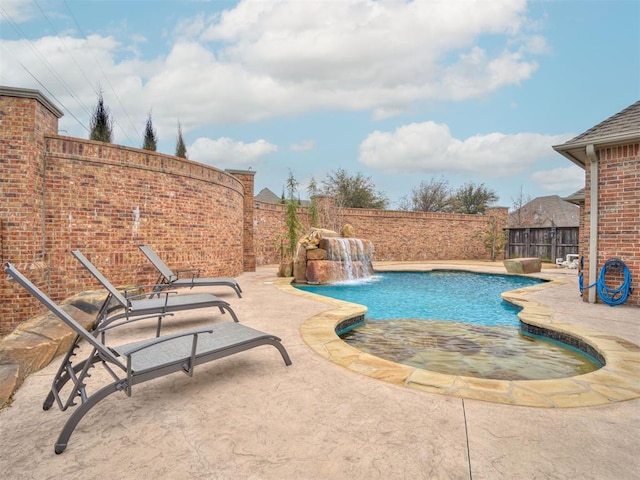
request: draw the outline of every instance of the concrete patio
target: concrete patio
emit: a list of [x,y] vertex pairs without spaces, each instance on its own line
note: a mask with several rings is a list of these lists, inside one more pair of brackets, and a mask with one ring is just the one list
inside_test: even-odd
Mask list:
[[[276,267],[265,267],[237,278],[245,293],[241,300],[231,290],[203,288],[198,291],[211,291],[229,301],[243,323],[280,336],[294,363],[286,368],[275,349],[266,347],[242,353],[197,368],[193,378],[178,374],[135,387],[131,399],[117,392],[99,404],[79,423],[64,454],[55,456],[53,446],[68,414],[55,408],[44,412],[41,407],[60,359],[28,377],[16,393],[12,405],[0,412],[0,470],[6,478],[41,478],[302,479],[575,479],[634,479],[640,476],[640,400],[613,401],[604,405],[572,408],[547,408],[516,406],[444,395],[406,388],[358,373],[325,359],[309,347],[299,332],[306,320],[334,307],[306,296],[293,295],[277,288]],[[637,308],[585,304],[578,294],[575,270],[555,269],[544,273],[572,280],[556,287],[537,290],[529,297],[551,309],[553,320],[593,329],[627,340],[629,352],[636,352],[640,341],[640,312]],[[179,314],[167,322],[167,331],[202,324],[202,311]],[[153,328],[138,325],[111,337],[112,342],[146,336]],[[482,271],[505,272],[501,264],[482,263]],[[383,268],[412,269],[416,265],[398,264]],[[229,321],[215,312],[207,312],[218,321]],[[97,368],[92,379],[97,380],[106,373]]]

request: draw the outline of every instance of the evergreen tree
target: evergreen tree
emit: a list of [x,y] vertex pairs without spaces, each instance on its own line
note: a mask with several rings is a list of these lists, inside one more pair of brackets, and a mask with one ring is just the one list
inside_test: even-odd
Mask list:
[[98,101],[91,120],[90,131],[90,140],[100,141],[110,143],[112,142],[113,132],[113,125],[109,110],[104,104],[102,92],[101,90],[98,95]]
[[309,183],[307,190],[309,194],[310,198],[309,210],[310,223],[312,227],[318,227],[319,220],[318,203],[317,194],[318,196],[318,187],[316,182],[314,178],[312,177]]
[[298,216],[297,209],[300,203],[295,196],[299,184],[290,169],[289,175],[286,181],[286,185],[287,197],[285,203],[285,221],[287,233],[286,234],[287,244],[285,254],[293,259],[296,253],[297,242],[299,237],[302,233],[304,228]]
[[152,124],[151,113],[149,113],[146,123],[145,132],[144,142],[142,148],[146,150],[155,151],[157,150],[157,136]]
[[187,159],[187,152],[183,137],[182,130],[180,123],[178,123],[178,138],[177,140],[175,156],[178,157]]

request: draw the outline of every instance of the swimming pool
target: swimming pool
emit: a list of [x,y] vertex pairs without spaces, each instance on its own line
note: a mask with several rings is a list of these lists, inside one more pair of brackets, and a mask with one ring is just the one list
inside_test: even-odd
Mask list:
[[301,290],[364,305],[368,308],[366,323],[338,332],[345,342],[361,351],[402,364],[441,373],[493,379],[528,380],[562,378],[585,374],[601,367],[600,363],[582,352],[570,347],[522,333],[517,315],[520,308],[502,300],[502,292],[540,284],[544,280],[528,277],[476,273],[460,271],[434,271],[430,272],[385,272],[366,282],[316,286],[295,286]]
[[357,282],[347,282],[331,285],[295,285],[300,289],[321,295],[364,305],[368,308],[367,319],[372,320],[415,319],[431,319],[455,321],[487,326],[505,325],[510,326],[518,325],[517,313],[520,308],[502,300],[500,296],[502,292],[539,284],[545,281],[536,278],[455,271],[435,271],[431,272],[386,272],[376,275],[373,279]]

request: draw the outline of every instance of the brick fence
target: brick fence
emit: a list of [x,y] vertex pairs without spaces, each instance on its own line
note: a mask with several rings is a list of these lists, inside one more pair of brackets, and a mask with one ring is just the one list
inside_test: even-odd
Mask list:
[[[338,231],[341,225],[348,223],[353,226],[357,237],[371,240],[375,250],[374,261],[420,261],[453,259],[468,260],[488,259],[489,255],[483,245],[480,237],[489,227],[489,220],[495,217],[499,230],[506,227],[508,209],[501,207],[489,209],[486,215],[471,215],[362,209],[340,209],[338,213],[341,222],[337,224],[328,218],[319,225]],[[284,206],[257,202],[254,215],[255,235],[255,251],[258,264],[272,264],[280,261],[280,248],[285,231]],[[298,215],[305,227],[309,229],[309,216],[306,208],[299,208]]]
[[[11,262],[49,296],[58,301],[82,291],[99,287],[69,253],[78,248],[115,284],[151,283],[155,278],[153,270],[136,246],[150,243],[173,268],[200,268],[202,276],[236,276],[259,265],[279,263],[281,239],[286,231],[283,206],[256,202],[253,197],[255,171],[224,171],[192,161],[145,150],[57,135],[58,118],[63,114],[38,91],[0,87],[0,254],[2,262]],[[488,259],[477,233],[488,228],[489,221],[495,217],[500,227],[506,225],[507,208],[493,209],[489,215],[464,215],[333,208],[331,200],[324,198],[320,209],[323,214],[323,227],[338,229],[344,223],[352,223],[358,236],[373,241],[376,260]],[[24,290],[0,275],[0,335],[9,333],[22,321],[41,312],[40,306]],[[309,227],[308,211],[301,207],[299,214],[303,224]]]
[[[57,135],[57,121],[62,114],[38,92],[1,88],[0,93],[0,242],[2,262],[11,262],[57,302],[83,290],[96,289],[98,285],[69,253],[74,249],[81,249],[114,284],[151,283],[155,278],[152,267],[137,249],[140,244],[151,244],[171,266],[200,268],[204,276],[236,276],[244,270],[245,230],[254,223],[246,218],[245,210],[252,211],[252,200],[245,206],[245,196],[252,198],[254,172],[227,172],[195,162],[153,152]],[[40,306],[19,287],[0,275],[0,334],[8,333],[23,320],[42,311]]]

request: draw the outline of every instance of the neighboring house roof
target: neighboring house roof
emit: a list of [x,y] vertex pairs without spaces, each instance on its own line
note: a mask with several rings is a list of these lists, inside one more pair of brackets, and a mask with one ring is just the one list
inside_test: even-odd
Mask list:
[[585,188],[583,188],[562,199],[565,201],[578,205],[583,204],[585,200]]
[[551,196],[537,197],[519,209],[509,214],[508,221],[508,228],[538,228],[561,227],[579,227],[579,219],[580,207],[564,200],[555,194]]
[[266,203],[276,203],[274,204],[280,203],[281,197],[278,196],[268,188],[263,188],[258,194],[254,196],[254,200]]
[[592,145],[596,148],[611,146],[638,141],[640,140],[640,100],[616,114],[612,116],[581,134],[561,145],[553,146],[555,150],[579,166],[584,168],[587,163],[587,146]]
[[[281,203],[282,198],[267,188],[263,188],[258,194],[254,196],[254,200],[266,203],[278,204]],[[311,204],[309,200],[303,200],[299,199],[300,206],[307,207]]]

